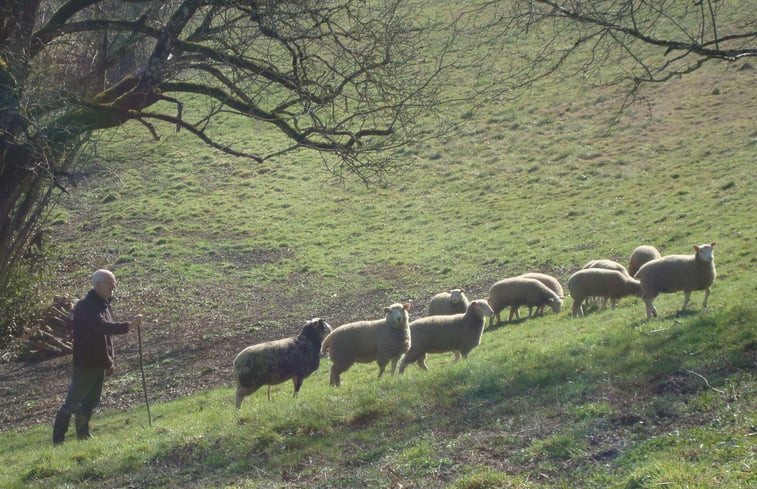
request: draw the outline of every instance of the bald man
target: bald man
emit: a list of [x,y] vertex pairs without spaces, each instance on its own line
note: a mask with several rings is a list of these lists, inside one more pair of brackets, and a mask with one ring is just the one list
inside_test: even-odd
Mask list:
[[137,315],[129,322],[113,322],[110,304],[117,283],[114,274],[107,270],[99,269],[92,276],[93,287],[84,298],[77,302],[74,310],[73,323],[73,366],[71,380],[66,399],[57,412],[53,428],[53,444],[58,445],[63,443],[70,423],[71,416],[75,414],[75,423],[77,438],[81,440],[91,437],[89,422],[94,410],[99,404],[105,376],[114,373],[114,354],[111,336],[128,333],[130,329],[139,328],[142,324],[142,315]]

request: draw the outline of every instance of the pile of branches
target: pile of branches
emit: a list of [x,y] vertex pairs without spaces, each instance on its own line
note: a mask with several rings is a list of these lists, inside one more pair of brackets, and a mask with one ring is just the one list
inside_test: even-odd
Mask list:
[[35,323],[25,327],[19,340],[2,356],[2,360],[7,361],[15,360],[29,362],[35,362],[73,353],[72,338],[72,330],[73,310],[75,302],[66,296],[55,296],[53,303]]

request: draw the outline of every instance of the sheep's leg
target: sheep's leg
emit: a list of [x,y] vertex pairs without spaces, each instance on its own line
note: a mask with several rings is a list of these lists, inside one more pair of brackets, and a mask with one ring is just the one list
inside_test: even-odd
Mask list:
[[[530,305],[528,307],[529,311],[528,316],[529,318],[532,317],[532,311],[534,306]],[[538,307],[537,309],[537,314],[538,312]]]
[[339,387],[340,385],[340,374],[341,372],[337,369],[335,365],[332,365],[330,377],[330,386]]
[[653,306],[653,302],[654,298],[643,298],[643,300],[645,304],[647,314],[647,318],[657,317],[657,311],[655,307]]
[[379,369],[378,378],[381,378],[383,374],[385,369],[388,362],[383,362],[385,363],[379,363]]
[[709,287],[705,289],[705,295],[702,307],[705,308],[707,307],[708,301],[710,294],[710,289]]
[[617,298],[612,298],[611,301],[611,307],[612,309],[616,309],[617,304],[618,300]]
[[683,312],[685,310],[688,303],[690,299],[691,291],[684,291],[684,300],[683,304],[681,308],[681,312]]
[[391,360],[391,375],[394,376],[396,371],[396,367],[399,359],[399,357],[393,357]]
[[461,357],[461,352],[458,350],[456,350],[452,353],[454,353],[454,360],[455,362],[459,361]]
[[268,384],[267,395],[269,402],[271,399],[270,392],[271,386],[269,385]]
[[608,299],[607,297],[602,297],[601,307],[600,308],[600,312],[604,311],[605,310],[607,305]]
[[579,317],[583,317],[583,310],[582,306],[583,298],[578,299],[574,298],[573,306],[572,311],[572,317],[574,318]]
[[294,392],[293,397],[297,397],[297,395],[303,382],[304,378],[302,377],[297,376],[293,378],[294,388]]
[[510,309],[509,317],[508,321],[512,321],[514,316],[518,320],[520,319],[519,308],[518,306],[511,306]]
[[425,353],[418,358],[417,363],[421,369],[426,370],[428,370],[428,368],[425,362],[427,356]]
[[407,360],[407,355],[405,355],[400,363],[399,370],[398,374],[402,375],[408,363]]

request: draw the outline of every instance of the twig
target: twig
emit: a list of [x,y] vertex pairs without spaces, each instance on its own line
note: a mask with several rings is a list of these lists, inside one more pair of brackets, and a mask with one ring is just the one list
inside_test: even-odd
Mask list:
[[705,383],[707,387],[723,395],[726,395],[725,391],[712,387],[707,378],[691,370],[686,369],[685,372],[689,373],[698,377],[702,379]]

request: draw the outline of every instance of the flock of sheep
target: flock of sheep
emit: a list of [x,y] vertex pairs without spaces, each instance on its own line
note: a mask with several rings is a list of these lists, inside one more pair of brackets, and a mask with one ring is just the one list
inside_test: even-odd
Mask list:
[[[468,353],[479,344],[488,317],[495,324],[501,324],[500,312],[509,307],[509,320],[519,317],[519,306],[529,307],[529,316],[542,314],[546,305],[559,314],[564,298],[563,290],[558,280],[543,273],[529,273],[496,282],[490,289],[488,298],[469,301],[460,288],[436,294],[430,301],[428,316],[410,322],[409,314],[410,304],[396,303],[384,308],[385,315],[382,319],[352,322],[334,329],[320,317],[307,322],[299,336],[253,345],[242,350],[234,360],[234,372],[237,385],[236,408],[240,408],[243,399],[266,384],[270,400],[270,386],[292,379],[296,397],[304,379],[318,368],[321,356],[328,352],[331,361],[330,386],[341,386],[340,375],[356,363],[378,362],[380,379],[390,361],[393,375],[399,362],[399,375],[409,364],[417,363],[420,368],[427,369],[425,360],[428,353],[454,352],[456,360],[467,357]],[[687,306],[692,290],[706,290],[702,307],[707,307],[711,287],[716,275],[712,243],[693,246],[695,254],[662,256],[653,246],[640,246],[632,252],[628,269],[619,263],[608,259],[592,260],[568,279],[567,286],[573,300],[572,317],[583,316],[582,304],[591,298],[602,300],[601,311],[611,302],[613,309],[620,298],[631,295],[642,297],[649,318],[658,316],[652,301],[661,293],[684,292],[683,310]]]

